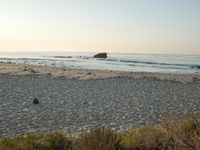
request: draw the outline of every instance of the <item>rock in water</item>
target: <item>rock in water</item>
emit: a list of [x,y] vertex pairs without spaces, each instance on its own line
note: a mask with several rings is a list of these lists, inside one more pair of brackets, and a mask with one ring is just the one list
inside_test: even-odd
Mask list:
[[200,66],[199,65],[195,65],[190,68],[193,68],[200,69]]
[[107,58],[107,53],[99,53],[95,55],[94,54],[94,58]]
[[39,100],[36,98],[34,98],[33,103],[34,104],[39,104]]

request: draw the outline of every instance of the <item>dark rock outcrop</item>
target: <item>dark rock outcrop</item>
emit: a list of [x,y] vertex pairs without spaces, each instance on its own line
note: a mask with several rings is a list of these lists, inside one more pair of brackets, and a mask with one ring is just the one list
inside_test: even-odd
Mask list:
[[34,104],[39,104],[39,100],[36,98],[34,98],[33,103]]
[[200,65],[195,65],[190,68],[193,68],[200,69]]
[[94,58],[107,58],[107,53],[99,53],[95,55],[94,54]]

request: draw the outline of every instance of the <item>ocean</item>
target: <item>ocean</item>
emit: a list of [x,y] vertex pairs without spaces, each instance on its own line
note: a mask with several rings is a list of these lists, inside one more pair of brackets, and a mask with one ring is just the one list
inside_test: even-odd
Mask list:
[[143,72],[157,72],[164,73],[187,74],[200,74],[200,56],[198,55],[195,56],[191,55],[178,55],[144,54],[128,54],[112,53],[108,53],[108,58],[104,59],[92,58],[97,53],[80,53],[58,52],[0,52],[0,61],[6,62],[10,62],[20,64],[29,64],[43,66],[53,66],[67,68],[79,68],[86,69],[107,70],[120,71]]

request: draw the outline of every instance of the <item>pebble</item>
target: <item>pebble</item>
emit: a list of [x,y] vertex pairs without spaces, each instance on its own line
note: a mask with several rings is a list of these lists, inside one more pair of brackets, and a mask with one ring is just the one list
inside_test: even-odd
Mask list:
[[24,108],[23,111],[28,112],[26,111],[30,111],[26,108]]

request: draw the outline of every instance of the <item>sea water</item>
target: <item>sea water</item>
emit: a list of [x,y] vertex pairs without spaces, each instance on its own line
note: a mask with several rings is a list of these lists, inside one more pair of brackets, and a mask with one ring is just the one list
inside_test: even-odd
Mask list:
[[82,53],[58,52],[0,52],[0,61],[16,63],[23,64],[30,64],[44,66],[53,66],[67,68],[93,69],[100,70],[126,71],[137,72],[156,72],[165,73],[188,74],[200,74],[200,56],[198,55],[192,56],[194,55],[178,55],[144,54],[132,54],[112,53],[108,53],[108,58],[105,59],[101,58],[93,58],[95,53],[86,53],[80,52]]

